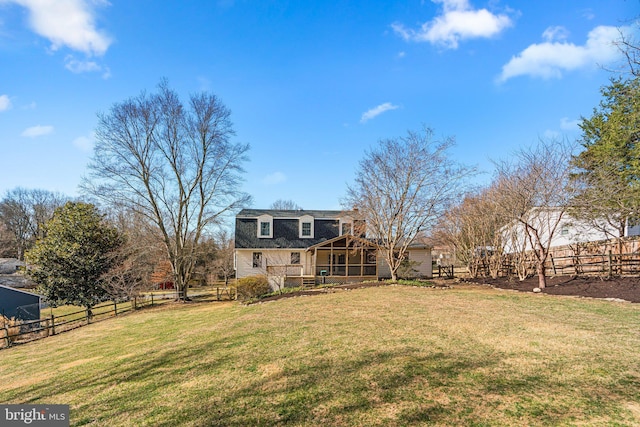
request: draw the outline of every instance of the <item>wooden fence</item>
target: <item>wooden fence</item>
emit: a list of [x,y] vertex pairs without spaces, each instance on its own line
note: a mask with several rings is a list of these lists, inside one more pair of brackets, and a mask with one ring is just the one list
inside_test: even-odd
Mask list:
[[[550,254],[545,264],[547,275],[560,276],[574,275],[579,276],[599,276],[603,277],[620,276],[640,276],[640,253],[628,253],[618,254],[608,251],[607,253],[568,255],[561,256]],[[498,277],[516,276],[516,262],[508,256],[505,256],[498,270]],[[526,271],[528,276],[535,275],[536,269],[536,260],[532,257],[528,257],[523,267]],[[476,267],[478,276],[490,276],[489,265],[480,261]],[[458,273],[458,266],[455,271]]]
[[148,297],[137,298],[126,302],[110,302],[94,306],[91,310],[84,309],[56,316],[52,314],[37,320],[26,321],[8,320],[3,317],[3,323],[0,328],[0,348],[5,348],[17,343],[23,343],[43,338],[83,326],[91,323],[122,314],[147,306],[157,305],[157,299],[152,295]]
[[[39,320],[25,321],[8,320],[2,316],[2,325],[0,325],[0,349],[9,347],[14,344],[23,343],[51,336],[95,322],[123,314],[143,307],[157,305],[160,301],[173,300],[180,295],[175,291],[168,291],[159,293],[150,293],[127,301],[103,303],[95,306],[90,310],[84,309],[68,313],[57,315],[52,314]],[[215,294],[211,291],[203,293],[189,291],[191,296],[198,297],[208,297],[212,300],[220,301],[237,299],[237,288],[228,286],[215,288]]]
[[607,254],[592,254],[565,256],[556,256],[550,255],[549,259],[547,263],[547,268],[555,275],[588,275],[611,276],[615,275],[624,276],[636,276],[640,275],[640,254],[634,253],[613,254],[610,250]]

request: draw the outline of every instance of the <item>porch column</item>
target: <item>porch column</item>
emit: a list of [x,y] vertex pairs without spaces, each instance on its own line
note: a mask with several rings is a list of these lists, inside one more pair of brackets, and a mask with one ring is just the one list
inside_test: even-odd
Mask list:
[[350,276],[349,271],[349,242],[347,238],[345,238],[345,277],[349,277]]
[[333,276],[334,272],[333,271],[333,260],[334,256],[333,249],[333,241],[330,246],[329,265],[329,275]]

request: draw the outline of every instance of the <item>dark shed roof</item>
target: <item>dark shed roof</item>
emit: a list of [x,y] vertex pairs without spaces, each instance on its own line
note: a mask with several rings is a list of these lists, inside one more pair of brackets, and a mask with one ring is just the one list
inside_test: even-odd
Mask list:
[[0,313],[9,318],[13,317],[24,320],[36,320],[40,318],[40,303],[42,296],[21,290],[1,285],[0,286]]

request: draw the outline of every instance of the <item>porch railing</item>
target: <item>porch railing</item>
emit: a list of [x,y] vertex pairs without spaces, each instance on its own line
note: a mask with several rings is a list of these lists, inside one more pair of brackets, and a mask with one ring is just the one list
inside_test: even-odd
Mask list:
[[328,265],[316,265],[316,275],[319,276],[376,276],[377,273],[375,264],[334,264]]

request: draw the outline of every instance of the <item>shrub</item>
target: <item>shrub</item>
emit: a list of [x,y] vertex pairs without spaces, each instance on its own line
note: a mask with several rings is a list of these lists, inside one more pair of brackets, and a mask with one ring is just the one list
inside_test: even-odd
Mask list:
[[237,296],[239,300],[244,301],[264,295],[272,291],[271,290],[267,277],[263,275],[258,275],[241,278],[237,280]]

